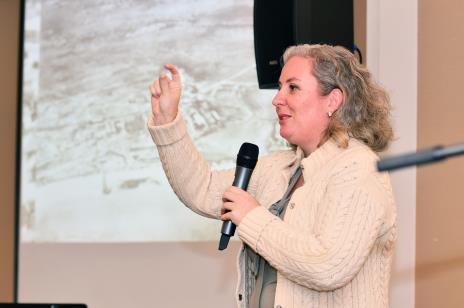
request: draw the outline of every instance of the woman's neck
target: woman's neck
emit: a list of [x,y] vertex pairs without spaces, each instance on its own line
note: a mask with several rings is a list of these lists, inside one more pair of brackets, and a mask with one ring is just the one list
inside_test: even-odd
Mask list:
[[[300,146],[303,151],[304,155],[304,157],[307,157],[318,148],[324,144],[329,138],[329,136],[325,134],[324,135],[317,143],[315,143],[309,144],[305,146]],[[315,146],[313,145],[316,144]]]

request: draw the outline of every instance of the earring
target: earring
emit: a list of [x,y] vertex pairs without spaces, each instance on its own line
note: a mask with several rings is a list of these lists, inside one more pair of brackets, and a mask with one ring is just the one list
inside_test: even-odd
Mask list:
[[333,113],[331,112],[333,111],[329,111],[328,113],[328,117],[331,117]]

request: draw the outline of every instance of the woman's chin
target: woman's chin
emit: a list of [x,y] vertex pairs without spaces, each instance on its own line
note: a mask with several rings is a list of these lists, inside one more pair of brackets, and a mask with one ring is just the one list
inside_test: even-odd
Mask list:
[[291,140],[292,140],[291,136],[292,135],[287,132],[283,130],[280,130],[280,136],[285,139],[288,143],[293,144]]
[[279,133],[280,133],[280,136],[288,141],[287,138],[287,136],[283,130],[282,132],[282,128]]

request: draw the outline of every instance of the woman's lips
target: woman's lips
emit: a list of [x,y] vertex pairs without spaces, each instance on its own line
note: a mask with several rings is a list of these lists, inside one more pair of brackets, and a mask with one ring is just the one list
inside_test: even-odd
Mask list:
[[279,123],[283,123],[284,122],[288,119],[292,117],[289,115],[284,114],[280,114],[278,115],[279,121]]

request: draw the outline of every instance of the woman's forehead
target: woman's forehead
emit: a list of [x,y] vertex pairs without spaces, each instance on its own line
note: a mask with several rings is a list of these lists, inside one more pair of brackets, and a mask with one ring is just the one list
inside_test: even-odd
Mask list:
[[281,83],[294,81],[297,80],[304,80],[312,76],[313,62],[312,58],[306,58],[299,56],[294,56],[289,59],[284,66],[281,73],[279,80]]

